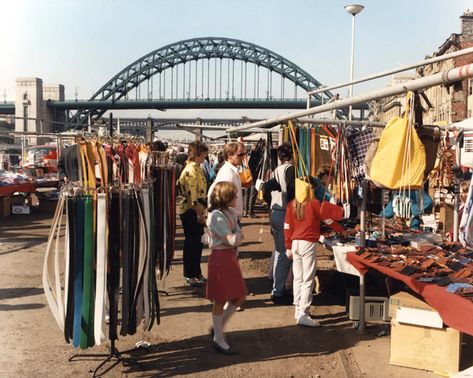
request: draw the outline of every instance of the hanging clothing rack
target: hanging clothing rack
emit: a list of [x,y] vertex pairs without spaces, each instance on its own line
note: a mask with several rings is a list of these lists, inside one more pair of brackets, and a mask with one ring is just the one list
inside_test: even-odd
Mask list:
[[[159,324],[159,303],[157,279],[164,279],[168,273],[174,256],[176,223],[175,204],[175,166],[166,152],[153,151],[138,138],[119,136],[101,138],[80,135],[82,139],[78,141],[77,155],[70,155],[78,161],[79,180],[63,186],[50,233],[43,270],[43,285],[50,308],[67,342],[83,349],[98,345],[107,338],[111,341],[110,353],[95,372],[111,359],[123,360],[115,345],[119,333],[123,336],[136,333],[137,327],[142,325],[144,330],[150,331],[155,323]],[[66,230],[64,238],[60,233],[63,214],[65,214]],[[66,257],[66,262],[62,269],[58,258],[62,251]],[[107,332],[105,322],[106,308],[110,319]],[[118,311],[122,314],[121,326],[118,330]],[[120,302],[119,297],[120,284],[123,289]],[[81,354],[70,359],[88,356]]]

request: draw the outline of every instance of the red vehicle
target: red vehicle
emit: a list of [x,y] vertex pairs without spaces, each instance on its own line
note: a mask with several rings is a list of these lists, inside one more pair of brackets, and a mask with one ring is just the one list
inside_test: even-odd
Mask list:
[[28,147],[26,150],[26,155],[25,159],[22,164],[23,169],[27,172],[29,172],[34,176],[38,177],[50,173],[57,173],[57,147],[54,145],[37,145],[39,146]]

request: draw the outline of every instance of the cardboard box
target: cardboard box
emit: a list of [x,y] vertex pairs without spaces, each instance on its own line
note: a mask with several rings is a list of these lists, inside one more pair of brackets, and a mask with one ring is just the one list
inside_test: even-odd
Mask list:
[[396,316],[396,310],[401,307],[416,309],[437,312],[432,307],[422,300],[406,292],[399,292],[399,293],[392,295],[389,300],[389,316],[393,317]]
[[10,197],[0,197],[0,216],[9,216],[11,213],[11,202]]
[[460,332],[451,328],[445,328],[439,329],[399,323],[396,318],[392,318],[391,323],[391,343],[390,364],[394,365],[433,371],[438,374],[450,376],[455,374],[459,371],[460,355]]
[[26,205],[12,205],[12,214],[30,214],[30,207]]

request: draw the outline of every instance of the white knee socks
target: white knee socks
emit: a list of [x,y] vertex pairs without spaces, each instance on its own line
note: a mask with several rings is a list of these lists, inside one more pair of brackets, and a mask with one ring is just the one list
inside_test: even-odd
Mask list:
[[214,329],[214,337],[213,341],[223,348],[226,349],[230,348],[230,347],[226,342],[223,335],[223,316],[219,315],[216,315],[212,314],[213,325]]
[[236,306],[235,306],[229,302],[228,301],[225,305],[224,309],[223,318],[223,325],[224,327],[227,323],[230,317],[236,312],[238,307]]

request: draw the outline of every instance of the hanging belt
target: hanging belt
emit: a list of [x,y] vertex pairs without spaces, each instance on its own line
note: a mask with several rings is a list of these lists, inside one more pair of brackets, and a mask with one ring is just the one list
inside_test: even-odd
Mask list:
[[86,349],[86,348],[94,345],[93,319],[94,309],[94,285],[95,287],[94,266],[95,262],[94,255],[93,209],[92,207],[93,203],[92,196],[86,195],[84,198],[84,243],[83,291],[82,314],[82,318],[80,340],[80,345],[81,349]]
[[109,340],[115,340],[118,338],[117,333],[117,323],[118,304],[120,280],[120,245],[121,237],[120,220],[122,219],[120,211],[120,194],[112,191],[110,201],[109,226],[108,243],[109,249],[108,258],[109,276],[107,281],[108,285],[109,297],[110,302],[109,311],[110,316],[109,331]]
[[69,343],[73,337],[74,304],[74,279],[76,244],[75,224],[76,220],[75,208],[76,204],[75,197],[71,196],[66,196],[67,213],[67,222],[66,243],[68,243],[66,264],[67,268],[65,282],[65,289],[67,297],[65,301],[66,314],[65,315],[65,325],[64,334],[66,342]]
[[157,256],[156,245],[156,225],[155,221],[156,217],[155,206],[155,199],[154,184],[151,188],[149,195],[150,219],[150,247],[149,270],[150,275],[149,278],[149,284],[151,304],[150,306],[151,308],[150,320],[148,330],[152,328],[159,306],[159,301],[156,277],[156,260]]
[[107,268],[107,196],[104,192],[97,195],[97,228],[96,253],[97,257],[96,272],[97,277],[96,281],[95,300],[94,329],[94,337],[96,345],[100,345],[105,336],[103,330],[105,327],[105,308],[107,296],[106,296],[107,274],[106,276]]
[[136,224],[137,226],[136,232],[138,237],[135,244],[137,248],[135,252],[135,265],[137,268],[137,272],[136,285],[134,293],[134,299],[132,308],[136,311],[136,318],[134,323],[135,327],[134,331],[136,331],[136,326],[141,323],[142,320],[145,315],[144,291],[147,286],[147,281],[145,285],[145,274],[146,276],[148,254],[147,252],[148,248],[146,226],[145,222],[143,205],[140,194],[135,191],[133,197],[135,204],[135,212],[137,220]]
[[144,328],[146,331],[149,327],[150,321],[151,308],[150,283],[150,275],[151,245],[150,208],[149,204],[150,200],[149,193],[149,189],[143,189],[141,194],[143,206],[144,221],[146,233],[147,257],[145,263],[145,268],[143,276],[143,288],[144,314]]
[[121,233],[122,241],[122,259],[123,273],[122,286],[123,284],[122,293],[122,322],[120,332],[121,335],[125,336],[127,332],[129,320],[130,300],[131,279],[132,273],[132,265],[130,261],[130,257],[132,260],[132,252],[130,246],[130,236],[133,230],[132,228],[133,224],[129,224],[130,218],[130,194],[126,194],[121,197],[122,221]]
[[82,292],[83,288],[84,242],[84,200],[82,197],[78,197],[76,203],[77,204],[76,213],[77,218],[75,236],[76,234],[76,246],[74,280],[74,314],[73,337],[73,343],[74,347],[78,347],[80,344],[81,327],[82,315]]
[[[65,317],[64,304],[62,298],[60,277],[59,264],[59,250],[58,245],[60,235],[61,221],[64,205],[64,196],[61,196],[58,202],[48,240],[43,268],[43,273],[42,278],[43,286],[47,300],[53,315],[61,330],[64,330]],[[54,254],[52,253],[53,245],[55,249]],[[54,270],[54,279],[52,278]]]

